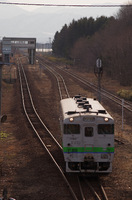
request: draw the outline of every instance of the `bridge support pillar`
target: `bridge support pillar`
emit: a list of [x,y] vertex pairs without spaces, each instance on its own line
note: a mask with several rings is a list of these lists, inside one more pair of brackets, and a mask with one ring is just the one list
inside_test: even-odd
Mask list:
[[35,61],[35,49],[28,49],[29,59],[29,64],[34,65]]

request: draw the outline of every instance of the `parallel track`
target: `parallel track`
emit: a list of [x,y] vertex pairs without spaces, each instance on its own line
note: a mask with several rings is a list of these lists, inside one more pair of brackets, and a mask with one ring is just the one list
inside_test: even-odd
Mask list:
[[[98,87],[92,83],[87,80],[83,78],[78,76],[79,75],[74,74],[74,75],[69,72],[66,70],[62,69],[58,67],[57,67],[58,69],[66,73],[79,81],[85,85],[89,87],[95,91],[98,92]],[[101,91],[101,95],[110,100],[121,106],[122,106],[122,99],[113,94],[102,88]],[[132,103],[129,102],[124,100],[123,105],[123,106],[127,111],[132,112]]]
[[[27,118],[33,130],[37,136],[44,148],[47,152],[54,163],[55,165],[58,169],[62,176],[72,195],[73,199],[77,200],[77,198],[75,194],[62,169],[62,165],[61,167],[59,163],[63,162],[59,160],[56,161],[56,160],[58,157],[58,155],[55,160],[54,149],[56,148],[59,153],[61,155],[62,151],[62,147],[61,146],[57,141],[49,130],[41,119],[34,106],[31,94],[26,76],[23,66],[20,60],[19,59],[18,65],[18,69],[20,81],[21,90],[22,102],[24,111]],[[49,144],[52,144],[49,149],[48,146]],[[56,147],[55,146],[56,144]]]
[[65,98],[69,98],[70,96],[65,82],[63,76],[62,78],[61,74],[58,73],[52,68],[47,64],[46,63],[44,64],[41,60],[40,62],[41,66],[45,67],[45,68],[53,74],[56,78],[58,86],[59,93],[60,99],[61,100]]
[[[111,93],[105,89],[101,88],[101,96],[102,96],[112,101],[118,105],[121,106],[128,111],[130,112],[128,113],[132,113],[132,103],[125,100],[122,103],[122,98],[120,98],[112,93]],[[78,81],[82,83],[86,86],[87,86],[93,90],[93,91],[98,92],[98,88],[97,85],[95,85],[87,80],[87,79],[84,78],[79,76],[76,74],[75,73],[73,74],[66,69],[64,69],[59,65],[54,64],[54,71],[56,68],[57,72],[59,69],[59,72],[67,74],[72,77]],[[48,60],[44,60],[43,62],[44,62],[48,65],[52,64],[53,65],[53,63],[52,63]],[[39,58],[37,59],[41,59],[41,63],[42,62],[42,58]]]

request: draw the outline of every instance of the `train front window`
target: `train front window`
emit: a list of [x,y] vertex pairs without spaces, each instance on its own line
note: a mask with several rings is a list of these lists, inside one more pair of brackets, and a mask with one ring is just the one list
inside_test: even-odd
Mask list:
[[99,124],[98,127],[98,134],[114,134],[114,124]]
[[85,136],[88,137],[92,137],[93,135],[93,127],[85,127]]
[[80,134],[80,125],[78,124],[64,124],[64,134]]

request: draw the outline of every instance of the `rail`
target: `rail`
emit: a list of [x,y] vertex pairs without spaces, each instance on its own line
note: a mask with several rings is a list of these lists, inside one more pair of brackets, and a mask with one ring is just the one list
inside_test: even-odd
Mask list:
[[[122,105],[122,98],[120,98],[112,93],[103,88],[101,88],[101,95],[110,100],[114,102],[118,105],[119,105],[124,108],[131,113],[132,113],[132,103],[128,101],[124,100],[124,102]],[[95,91],[98,92],[98,86],[90,82],[85,78],[78,76],[76,73],[72,74],[72,73],[67,71],[67,69],[61,69],[63,68],[59,65],[55,64],[54,63],[54,67],[57,69],[65,73],[65,74],[67,73],[69,75],[82,83]],[[45,62],[49,64],[51,64],[51,62],[53,66],[53,63],[50,61],[46,59],[45,58]],[[39,57],[38,59],[40,59]]]
[[[103,186],[100,182],[100,181],[99,177],[93,177],[91,181],[91,178],[90,178],[83,176],[79,177],[78,175],[78,182],[79,186],[82,199],[83,200],[90,199],[90,195],[92,195],[91,199],[93,197],[95,198],[93,199],[100,200],[108,200],[108,199],[107,195]],[[88,193],[88,189],[89,187],[89,195]],[[80,180],[81,177],[82,180]],[[82,181],[82,184],[81,182]],[[88,185],[88,188],[87,187]]]
[[[98,87],[92,83],[85,79],[80,77],[75,74],[74,75],[71,73],[65,70],[60,68],[61,67],[57,67],[58,69],[66,73],[79,81],[85,85],[91,88],[92,89],[97,92],[98,91]],[[122,106],[122,99],[111,93],[104,89],[101,89],[101,95],[102,95],[110,100],[111,100],[118,104],[118,105]],[[123,107],[130,112],[132,112],[132,103],[128,102],[129,101],[124,100],[124,104]]]
[[42,61],[39,62],[39,63],[48,70],[56,77],[59,91],[60,98],[62,101],[62,99],[67,97],[68,99],[70,97],[66,84],[62,76],[58,73],[52,68],[47,64],[45,63],[44,65]]

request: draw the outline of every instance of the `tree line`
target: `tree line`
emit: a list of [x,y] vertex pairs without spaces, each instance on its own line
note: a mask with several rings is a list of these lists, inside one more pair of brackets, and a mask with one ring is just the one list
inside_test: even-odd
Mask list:
[[107,75],[113,79],[117,79],[121,85],[127,86],[128,85],[132,85],[132,6],[121,7],[115,17],[108,17],[102,16],[96,19],[92,18],[93,17],[87,18],[82,18],[77,21],[74,20],[68,25],[65,24],[62,28],[60,32],[57,31],[54,37],[53,44],[52,42],[53,53],[57,56],[64,57],[72,60],[74,65],[80,70],[85,70],[89,72],[95,67],[96,59],[99,58],[102,60],[104,70]]

